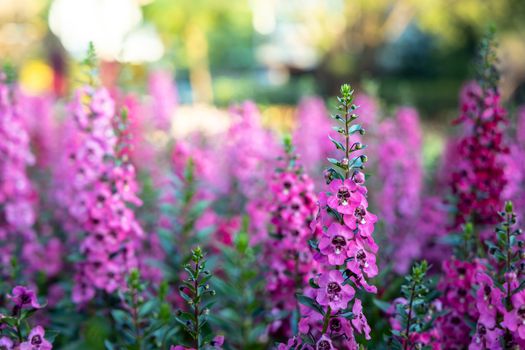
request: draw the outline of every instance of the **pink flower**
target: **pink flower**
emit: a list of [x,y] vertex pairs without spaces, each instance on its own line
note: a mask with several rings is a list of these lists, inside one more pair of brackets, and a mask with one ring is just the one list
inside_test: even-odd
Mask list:
[[504,349],[501,345],[501,339],[503,335],[503,330],[496,328],[490,328],[486,326],[483,323],[479,322],[478,323],[475,334],[468,348],[470,350],[495,350]]
[[324,335],[317,341],[316,346],[316,350],[335,350],[335,348],[334,348],[331,340],[327,335]]
[[517,336],[521,339],[525,339],[525,292],[521,291],[512,296],[512,301],[513,309],[510,311],[504,311],[504,320],[501,325],[505,327],[511,331],[517,333]]
[[14,348],[14,341],[6,337],[1,337],[0,340],[0,349],[5,350],[13,350]]
[[356,298],[352,309],[353,317],[351,322],[354,327],[359,333],[364,334],[367,340],[371,339],[370,335],[371,329],[363,312],[361,300]]
[[35,292],[32,290],[22,286],[17,286],[12,290],[12,294],[8,296],[18,308],[31,308],[40,309],[41,305],[38,302]]
[[341,272],[337,270],[332,270],[324,274],[323,273],[319,279],[319,285],[320,289],[318,289],[316,299],[319,304],[325,306],[330,306],[334,312],[346,308],[349,301],[353,298],[355,293],[353,288],[347,284],[343,285],[344,281],[344,278]]
[[218,349],[224,344],[224,336],[220,335],[219,336],[215,336],[211,342],[210,341],[210,346],[211,346]]
[[496,324],[496,319],[498,310],[504,310],[502,302],[504,296],[501,290],[494,286],[493,280],[485,272],[478,272],[476,275],[476,282],[479,286],[476,295],[476,305],[480,314],[478,322],[480,322],[489,328],[493,328]]
[[364,198],[363,193],[363,189],[350,179],[344,180],[335,179],[331,182],[329,188],[332,194],[328,197],[327,202],[328,206],[333,209],[342,214],[353,215],[357,206],[361,203]]
[[322,254],[326,255],[330,265],[343,265],[348,256],[348,248],[349,242],[353,235],[352,231],[347,227],[334,222],[329,227],[325,235],[323,235],[319,241],[319,248]]
[[20,344],[20,350],[52,350],[52,344],[44,338],[45,333],[44,329],[40,326],[36,326],[36,327],[32,329],[30,333],[27,341]]
[[348,251],[348,256],[352,259],[348,261],[347,266],[351,271],[357,275],[362,275],[364,274],[368,277],[375,277],[378,273],[378,269],[376,263],[376,258],[374,254],[367,252],[362,244],[358,240],[354,240],[349,244]]

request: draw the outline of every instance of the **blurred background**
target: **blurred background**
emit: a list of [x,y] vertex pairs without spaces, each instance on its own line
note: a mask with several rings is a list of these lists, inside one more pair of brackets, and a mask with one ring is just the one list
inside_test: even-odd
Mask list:
[[177,88],[178,99],[181,104],[203,104],[221,106],[246,99],[253,99],[277,119],[293,115],[292,107],[304,95],[333,96],[342,82],[350,81],[381,100],[386,105],[411,104],[417,107],[427,122],[450,120],[457,105],[458,90],[465,79],[472,76],[472,64],[477,43],[490,24],[496,25],[500,46],[501,65],[503,70],[502,93],[506,101],[517,103],[525,101],[525,0],[511,0],[277,0],[0,0],[0,56],[18,67],[22,88],[30,93],[50,92],[65,97],[75,84],[75,73],[90,41],[94,43],[102,63],[102,79],[106,85],[138,92],[146,88],[149,71],[161,69],[169,71]]

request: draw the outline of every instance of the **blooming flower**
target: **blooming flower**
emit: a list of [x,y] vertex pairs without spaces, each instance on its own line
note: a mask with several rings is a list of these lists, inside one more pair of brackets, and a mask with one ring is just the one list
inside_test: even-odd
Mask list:
[[0,338],[0,349],[5,350],[13,350],[14,348],[14,341],[9,338],[4,336]]
[[319,304],[325,306],[330,306],[334,312],[347,307],[349,301],[353,298],[355,293],[353,288],[349,285],[344,283],[344,278],[341,272],[337,270],[332,270],[322,275],[319,280],[319,285],[320,289],[318,290],[316,299]]
[[44,329],[40,326],[36,326],[36,327],[32,329],[28,337],[28,340],[20,344],[20,350],[52,350],[52,345],[49,341],[44,338],[45,333]]
[[333,209],[342,214],[353,215],[357,206],[364,200],[363,194],[364,188],[356,184],[353,180],[349,179],[343,180],[336,179],[331,182],[329,188],[332,194],[328,197],[327,202],[328,206]]
[[84,86],[76,91],[70,106],[70,113],[72,118],[67,140],[68,156],[57,170],[57,198],[70,215],[63,220],[68,231],[85,233],[81,240],[80,251],[84,259],[77,263],[77,271],[73,293],[73,300],[77,303],[85,303],[93,297],[97,289],[111,293],[121,287],[125,287],[125,275],[139,264],[137,259],[139,243],[143,236],[143,231],[129,205],[140,205],[141,201],[136,194],[138,190],[134,168],[129,162],[127,146],[121,135],[116,133],[115,104],[107,90]]
[[292,328],[290,324],[292,313],[296,308],[295,294],[303,290],[309,279],[315,276],[317,265],[307,241],[317,236],[317,232],[310,229],[310,224],[314,217],[317,209],[315,195],[313,191],[313,182],[296,163],[292,163],[290,158],[295,157],[290,148],[283,159],[284,163],[273,176],[270,185],[271,193],[267,200],[266,206],[270,214],[270,235],[264,241],[264,260],[269,267],[266,277],[268,282],[267,287],[273,313],[277,315],[287,312],[286,320],[280,317],[270,326],[272,332],[289,333]]
[[364,334],[366,339],[371,339],[370,335],[371,329],[363,312],[361,300],[356,299],[352,309],[353,317],[351,322],[354,327],[359,333]]
[[505,327],[511,331],[516,333],[519,338],[525,339],[525,293],[522,291],[517,293],[512,297],[512,301],[513,309],[510,311],[504,311],[504,320],[501,325]]
[[345,261],[349,256],[348,247],[351,238],[353,238],[353,232],[347,227],[338,223],[332,223],[325,234],[319,239],[319,248],[321,253],[326,256],[330,265],[343,265]]
[[502,191],[507,182],[504,173],[503,158],[509,151],[504,139],[502,125],[506,123],[506,111],[501,105],[499,92],[495,89],[483,89],[476,83],[472,82],[465,86],[461,95],[461,114],[456,123],[461,123],[465,134],[458,144],[457,152],[461,159],[451,177],[451,189],[458,199],[455,224],[459,225],[474,217],[479,224],[495,224],[498,220],[497,210],[502,207]]
[[474,336],[468,348],[470,350],[484,350],[489,349],[494,350],[503,349],[501,344],[501,340],[503,333],[502,329],[494,328],[490,328],[482,323],[483,322],[478,322]]
[[29,308],[40,309],[41,307],[37,299],[35,292],[32,290],[22,286],[16,286],[12,291],[11,295],[8,296],[17,307],[22,308]]

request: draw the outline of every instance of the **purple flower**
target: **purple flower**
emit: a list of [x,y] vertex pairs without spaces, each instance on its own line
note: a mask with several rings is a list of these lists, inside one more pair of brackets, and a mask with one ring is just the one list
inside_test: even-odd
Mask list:
[[12,290],[12,294],[8,296],[18,308],[31,308],[40,309],[41,305],[38,302],[35,292],[32,290],[22,286],[17,286]]
[[13,350],[14,348],[14,343],[11,339],[6,337],[2,337],[1,339],[0,337],[0,350]]
[[366,339],[371,339],[370,335],[371,329],[363,312],[362,305],[362,301],[356,298],[352,310],[353,313],[352,324],[358,333],[364,334]]
[[316,299],[319,304],[325,306],[330,306],[334,312],[346,308],[350,300],[354,297],[355,291],[351,286],[347,284],[343,285],[344,281],[344,278],[341,272],[337,270],[332,270],[323,274],[319,279],[319,285],[320,289],[318,289]]
[[351,238],[353,238],[353,232],[347,227],[337,223],[333,223],[319,241],[319,248],[322,254],[327,256],[328,262],[331,265],[343,265],[348,256],[348,245]]
[[20,344],[20,350],[52,350],[52,344],[44,338],[45,332],[42,326],[37,326],[32,329],[30,333],[27,341]]
[[334,349],[331,339],[326,335],[324,335],[317,341],[316,346],[316,350],[334,350],[335,348]]
[[331,193],[327,200],[328,206],[333,209],[342,214],[346,214],[350,215],[354,214],[356,207],[364,200],[363,191],[365,191],[363,187],[358,186],[352,179],[343,180],[336,179],[331,182],[329,186]]
[[507,328],[511,331],[517,333],[517,336],[521,339],[525,339],[525,292],[522,291],[515,294],[512,299],[513,309],[509,311],[504,312],[504,320],[501,325]]

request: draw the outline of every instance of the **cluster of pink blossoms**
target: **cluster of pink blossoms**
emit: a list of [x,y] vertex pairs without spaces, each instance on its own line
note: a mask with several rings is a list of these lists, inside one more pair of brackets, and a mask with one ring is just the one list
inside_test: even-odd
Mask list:
[[29,146],[29,137],[22,120],[16,100],[14,86],[7,81],[7,76],[0,71],[0,275],[2,279],[8,273],[5,269],[11,265],[10,260],[18,243],[31,244],[37,239],[33,227],[36,220],[35,207],[37,197],[26,171],[27,167],[34,164],[34,159]]
[[463,349],[467,347],[470,339],[464,335],[470,332],[469,322],[472,322],[478,318],[478,312],[475,307],[475,299],[471,292],[475,282],[475,277],[477,273],[483,271],[484,268],[480,261],[475,260],[472,262],[461,261],[454,258],[443,263],[442,270],[444,275],[438,287],[442,294],[440,301],[444,310],[450,310],[447,314],[437,319],[436,326],[440,335],[440,341],[443,349]]
[[322,99],[318,98],[306,98],[299,103],[297,110],[297,124],[293,137],[298,152],[301,156],[302,163],[308,173],[316,173],[320,170],[323,160],[334,154],[333,146],[326,136],[333,133],[327,109]]
[[[367,159],[363,154],[351,158],[352,153],[363,148],[360,142],[350,143],[350,136],[356,133],[365,134],[360,125],[351,123],[358,117],[354,112],[358,108],[353,102],[353,92],[349,85],[342,85],[340,103],[338,107],[339,114],[333,117],[342,125],[336,129],[343,137],[343,143],[333,139],[334,146],[345,154],[341,159],[328,159],[338,170],[331,168],[324,173],[329,187],[327,192],[319,193],[319,214],[312,224],[315,228],[318,224],[323,229],[317,244],[317,252],[314,257],[318,264],[320,272],[311,281],[311,285],[299,299],[302,304],[300,311],[299,331],[302,338],[292,338],[287,345],[281,344],[280,349],[295,349],[307,338],[310,344],[315,344],[315,349],[333,349],[338,348],[359,349],[353,331],[363,334],[366,339],[370,339],[370,327],[363,312],[361,300],[355,297],[356,289],[371,293],[377,293],[376,287],[369,284],[367,279],[375,277],[378,273],[375,255],[378,248],[372,236],[377,218],[368,211],[367,192],[364,175],[360,170]],[[303,343],[304,348],[310,348]]]
[[[77,270],[73,292],[73,300],[77,303],[84,303],[94,298],[97,289],[110,293],[120,288],[125,288],[125,277],[131,268],[137,267],[136,250],[138,242],[143,233],[129,204],[142,205],[136,194],[138,190],[134,168],[126,157],[119,158],[120,151],[119,140],[116,130],[117,122],[114,103],[106,89],[86,86],[77,90],[71,105],[71,116],[74,121],[74,133],[76,142],[71,144],[66,163],[67,179],[59,194],[63,207],[67,209],[77,229],[85,234],[81,237],[80,250],[84,258],[77,263]],[[72,241],[79,238],[71,237]]]
[[457,152],[460,160],[456,163],[456,169],[451,176],[451,185],[453,194],[457,197],[457,211],[455,219],[456,227],[468,221],[472,221],[478,224],[495,224],[498,219],[497,210],[502,207],[502,192],[507,182],[504,172],[503,160],[509,150],[505,143],[502,125],[506,123],[506,112],[501,104],[499,91],[494,88],[482,88],[478,83],[472,82],[465,86],[460,96],[461,110],[461,115],[456,121],[464,126],[465,136],[459,141]]
[[390,250],[384,253],[394,263],[393,267],[396,272],[402,274],[407,272],[413,260],[417,259],[421,254],[421,246],[423,240],[414,238],[417,223],[421,208],[421,193],[423,185],[422,144],[422,132],[417,111],[413,108],[403,107],[398,110],[394,119],[387,119],[380,126],[379,133],[378,158],[382,160],[378,164],[378,178],[382,186],[381,191],[376,194],[376,200],[379,206],[380,213],[385,223],[385,231],[390,243]]
[[274,165],[274,155],[278,153],[278,145],[272,134],[263,127],[260,114],[254,102],[245,102],[241,105],[231,109],[232,114],[239,119],[233,123],[226,135],[226,153],[228,161],[226,165],[231,173],[230,178],[232,182],[230,190],[235,190],[240,192],[243,203],[231,203],[232,206],[245,207],[250,219],[250,235],[251,243],[256,244],[265,238],[269,216],[264,207],[264,197],[260,194],[265,192],[267,178],[270,179]]
[[310,278],[314,276],[317,270],[317,262],[313,260],[313,253],[306,243],[310,239],[315,239],[318,235],[318,228],[312,232],[310,225],[315,216],[317,209],[317,199],[315,194],[313,181],[304,173],[302,168],[295,164],[296,158],[290,149],[284,161],[286,164],[275,173],[270,184],[271,194],[266,208],[271,214],[270,221],[271,225],[270,236],[265,242],[264,259],[270,268],[266,274],[267,288],[272,307],[272,313],[279,315],[286,311],[286,322],[281,315],[271,326],[270,332],[279,331],[290,337],[291,327],[290,323],[291,319],[290,315],[298,306],[295,300],[295,294],[302,291]]
[[525,283],[525,266],[523,262],[523,235],[521,230],[517,228],[517,218],[511,202],[507,202],[504,211],[500,213],[502,217],[502,224],[496,228],[497,242],[490,247],[489,254],[493,257],[489,260],[493,267],[477,273],[475,277],[476,288],[475,297],[475,306],[478,313],[476,331],[469,346],[469,350],[502,349],[525,348],[525,292],[522,287]]
[[0,349],[4,350],[50,350],[53,348],[52,343],[45,338],[45,331],[43,327],[38,325],[31,329],[25,340],[23,341],[20,324],[23,322],[28,324],[27,315],[30,314],[21,311],[33,312],[43,307],[37,300],[36,293],[32,290],[22,286],[16,286],[7,297],[14,305],[12,315],[2,315],[0,312],[0,319],[5,318],[9,318],[13,321],[4,323],[0,329]]
[[[511,200],[517,208],[525,208],[525,186],[523,186],[525,179],[525,106],[521,106],[517,112],[517,118],[516,129],[513,140],[509,147],[509,153],[505,158],[504,164],[505,166],[505,177],[507,181],[507,185],[504,190],[502,196],[506,200]],[[517,212],[518,218],[518,222],[521,224],[525,223],[525,212]]]
[[148,89],[152,99],[150,108],[152,108],[150,112],[153,117],[153,120],[156,127],[160,129],[167,129],[170,127],[172,118],[178,103],[177,99],[178,95],[171,72],[168,70],[158,70],[150,73],[148,81]]

